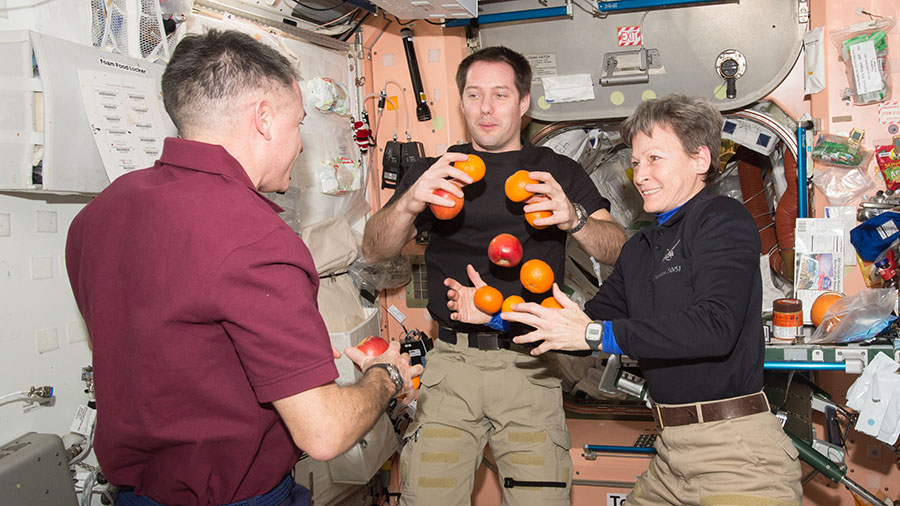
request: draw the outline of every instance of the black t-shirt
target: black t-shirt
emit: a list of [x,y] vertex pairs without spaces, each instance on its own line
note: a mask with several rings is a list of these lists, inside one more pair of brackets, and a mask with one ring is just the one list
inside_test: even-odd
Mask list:
[[[465,269],[471,263],[487,284],[500,290],[504,297],[520,294],[526,301],[539,302],[552,295],[551,291],[541,294],[534,294],[525,289],[519,280],[519,266],[529,259],[538,258],[548,263],[553,270],[555,279],[560,285],[564,274],[566,233],[554,226],[539,230],[529,225],[524,217],[523,203],[511,202],[505,195],[504,184],[507,178],[518,170],[550,172],[573,203],[581,203],[589,215],[600,209],[610,209],[609,201],[602,197],[582,167],[576,162],[545,147],[537,148],[523,140],[523,148],[519,151],[488,153],[474,150],[471,144],[451,146],[450,151],[479,155],[485,162],[486,174],[481,181],[463,187],[465,202],[459,215],[451,220],[437,220],[428,208],[417,217],[416,226],[419,231],[430,228],[430,237],[425,256],[428,285],[428,311],[441,325],[463,331],[491,330],[484,326],[463,324],[450,320],[447,305],[447,289],[443,284],[445,277],[453,278],[465,286],[472,286]],[[490,261],[487,252],[489,242],[499,233],[508,233],[517,237],[522,244],[524,253],[521,263],[514,267],[500,267]],[[392,203],[416,181],[438,158],[426,158],[416,164],[404,175],[388,205]]]

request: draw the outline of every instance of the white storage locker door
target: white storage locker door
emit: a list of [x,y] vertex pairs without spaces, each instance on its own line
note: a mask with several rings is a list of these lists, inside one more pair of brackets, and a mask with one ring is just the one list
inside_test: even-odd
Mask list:
[[[85,108],[78,71],[104,73],[112,80],[119,76],[130,79],[137,78],[150,80],[155,94],[153,98],[161,103],[159,92],[159,81],[164,69],[164,65],[106,52],[91,46],[78,44],[33,32],[32,41],[43,89],[45,118],[44,123],[44,136],[45,144],[42,175],[42,191],[54,193],[98,193],[108,185],[109,179],[97,148]],[[174,135],[176,130],[167,115],[163,113],[156,126],[165,135]]]
[[34,76],[31,44],[28,30],[0,32],[0,66],[3,70],[3,75],[0,79],[0,122],[0,189],[29,190],[37,188],[32,182],[32,162],[36,147],[43,143],[43,135],[36,129],[34,111],[35,91],[40,89],[40,83]]

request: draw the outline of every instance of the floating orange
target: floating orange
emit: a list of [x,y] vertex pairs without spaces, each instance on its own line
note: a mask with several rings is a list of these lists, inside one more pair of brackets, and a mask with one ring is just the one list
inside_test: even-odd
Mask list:
[[559,303],[554,296],[551,296],[546,298],[541,302],[541,306],[545,307],[550,308],[562,309],[562,307]]
[[469,154],[467,160],[455,162],[453,163],[454,167],[464,172],[472,178],[473,183],[481,180],[484,176],[486,171],[486,167],[482,159],[478,155]]
[[501,312],[509,312],[513,311],[512,306],[520,303],[524,303],[525,301],[521,296],[513,295],[508,297],[504,300],[501,308]]
[[503,297],[501,292],[495,288],[486,285],[477,289],[474,295],[474,303],[478,308],[486,313],[491,314],[497,313],[501,309],[503,301]]
[[[810,316],[813,323],[817,327],[821,325],[825,315],[834,303],[844,297],[843,293],[835,292],[824,292],[816,298],[810,310]],[[834,325],[839,321],[839,317],[836,317],[829,319],[829,324]]]
[[529,172],[525,170],[519,170],[507,178],[505,185],[505,192],[508,198],[514,202],[521,202],[526,200],[535,194],[525,189],[525,185],[538,183],[540,182],[529,177]]
[[554,273],[547,263],[538,259],[532,259],[523,264],[520,271],[520,281],[525,288],[534,293],[544,293],[551,289],[554,281]]
[[537,229],[543,229],[548,227],[544,225],[539,226],[534,224],[535,219],[547,218],[552,216],[552,212],[544,210],[545,211],[537,211],[526,213],[525,214],[526,221],[533,227]]

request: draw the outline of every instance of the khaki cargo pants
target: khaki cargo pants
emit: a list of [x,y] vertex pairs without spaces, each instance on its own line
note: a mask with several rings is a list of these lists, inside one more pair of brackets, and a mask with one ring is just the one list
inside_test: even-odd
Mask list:
[[625,502],[627,506],[653,506],[665,504],[707,506],[795,506],[801,504],[802,490],[798,452],[774,415],[766,412],[728,420],[663,428],[656,444],[657,456],[652,459],[649,469],[641,475]]
[[[438,506],[469,505],[474,483],[474,475],[481,462],[485,444],[489,442],[499,471],[504,506],[569,505],[572,463],[568,452],[570,444],[562,404],[560,379],[550,375],[544,361],[523,351],[503,350],[484,351],[468,347],[465,335],[461,333],[456,345],[436,340],[434,349],[427,355],[427,366],[422,377],[416,414],[405,435],[406,442],[401,453],[400,474],[402,485],[401,505]],[[565,482],[565,488],[537,487],[502,487],[504,477],[524,481]]]

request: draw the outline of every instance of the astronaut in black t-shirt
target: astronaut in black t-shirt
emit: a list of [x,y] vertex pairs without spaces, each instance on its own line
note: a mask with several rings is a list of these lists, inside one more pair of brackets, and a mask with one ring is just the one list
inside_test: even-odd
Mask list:
[[[524,481],[562,482],[564,487],[503,487],[506,504],[569,504],[571,461],[559,379],[552,376],[542,358],[533,357],[510,339],[521,330],[497,328],[497,319],[473,305],[473,292],[485,283],[498,289],[506,297],[519,294],[527,301],[539,302],[551,293],[532,294],[519,282],[519,267],[500,267],[489,262],[487,245],[496,234],[510,233],[522,243],[524,254],[522,261],[541,259],[551,267],[557,280],[564,278],[565,242],[569,235],[601,263],[614,264],[626,236],[609,213],[609,202],[601,196],[580,164],[547,148],[537,148],[521,138],[522,116],[529,108],[531,73],[527,59],[505,47],[489,47],[471,55],[460,64],[457,77],[463,112],[473,143],[452,147],[444,156],[420,161],[405,174],[391,200],[366,223],[362,250],[368,262],[392,259],[421,229],[430,231],[425,257],[428,282],[428,310],[440,326],[434,350],[429,353],[415,419],[408,429],[401,458],[402,504],[469,504],[474,476],[485,445],[490,443],[501,477]],[[512,173],[525,169],[538,183],[525,187],[537,195],[523,204],[507,200],[503,184]],[[436,220],[428,204],[449,206],[453,203],[432,193],[439,188],[465,199],[461,214],[450,220]],[[486,175],[477,182],[451,164],[465,159],[473,153],[485,161]],[[523,213],[548,210],[553,214],[528,225]]]

